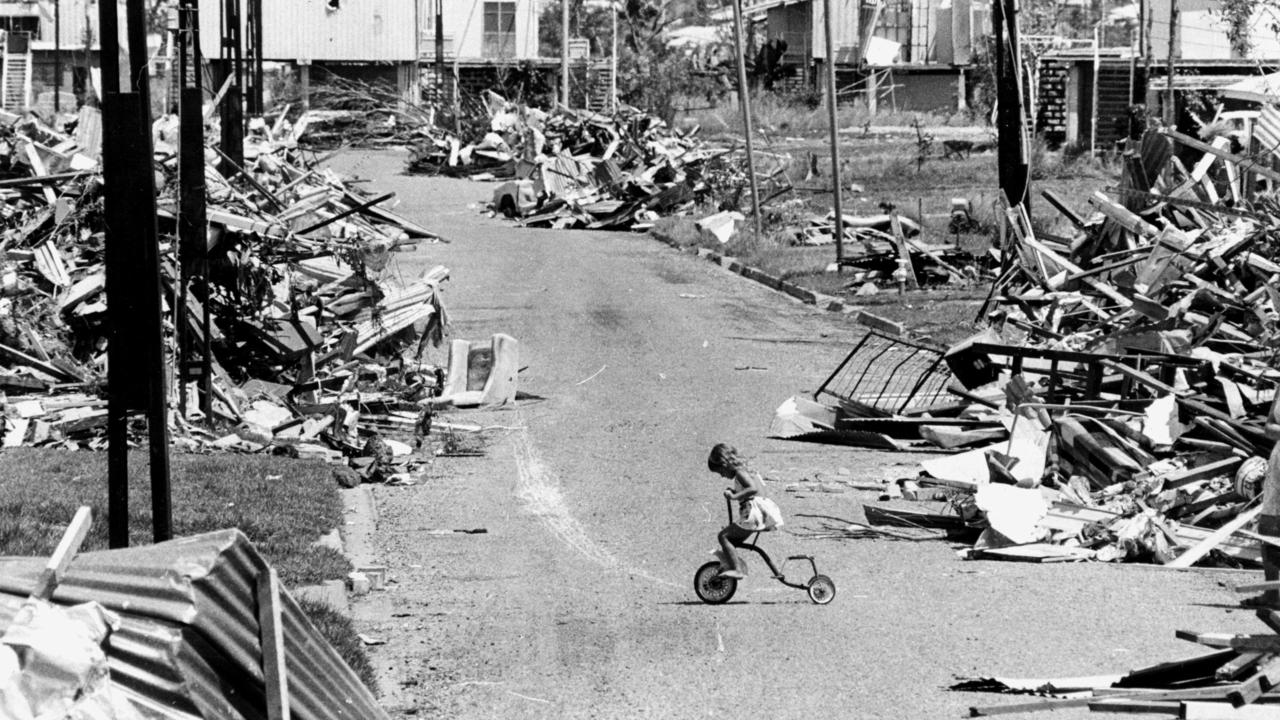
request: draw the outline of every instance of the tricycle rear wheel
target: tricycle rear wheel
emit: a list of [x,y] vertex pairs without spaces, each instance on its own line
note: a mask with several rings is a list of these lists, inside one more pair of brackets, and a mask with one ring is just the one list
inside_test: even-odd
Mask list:
[[699,599],[708,604],[723,604],[733,597],[736,591],[737,579],[720,577],[721,565],[718,561],[712,561],[704,564],[696,571],[694,581],[694,588]]
[[824,575],[815,575],[809,582],[806,588],[807,593],[811,601],[816,604],[823,605],[830,603],[834,598],[836,593],[836,589],[833,581],[828,577]]

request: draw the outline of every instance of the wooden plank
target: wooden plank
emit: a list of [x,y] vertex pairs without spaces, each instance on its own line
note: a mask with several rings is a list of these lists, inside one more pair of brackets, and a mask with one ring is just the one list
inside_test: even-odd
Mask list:
[[1255,615],[1265,624],[1275,632],[1280,633],[1280,613],[1274,609],[1270,608],[1259,608]]
[[91,509],[87,506],[81,506],[77,511],[55,550],[38,578],[30,596],[34,599],[49,600],[66,573],[67,568],[83,543],[92,523]]
[[1237,155],[1171,129],[1163,129],[1159,131],[1164,135],[1186,146],[1217,156],[1235,163],[1240,168],[1280,183],[1280,173],[1245,157]]
[[918,289],[919,287],[916,271],[907,246],[905,235],[901,226],[901,222],[896,212],[891,212],[890,217],[891,227],[894,241],[898,251],[900,264],[905,265],[907,271],[906,286],[911,289]]
[[1167,489],[1181,487],[1203,479],[1208,479],[1233,474],[1238,467],[1244,460],[1236,455],[1228,458],[1199,466],[1171,473],[1162,477],[1163,487]]
[[264,572],[260,572],[257,579],[258,616],[262,649],[263,676],[265,684],[268,720],[290,720],[290,714],[285,647],[283,634],[284,630],[278,574],[274,568],[268,567]]
[[1047,246],[1029,234],[1021,240],[1030,247],[1051,260],[1069,273],[1080,275],[1083,282],[1122,307],[1129,308],[1133,304],[1131,300],[1118,292],[1115,288],[1091,276],[1086,275],[1086,271],[1060,255]]
[[1250,593],[1263,592],[1273,590],[1280,590],[1280,581],[1268,581],[1266,582],[1238,585],[1234,587],[1234,591],[1240,593]]
[[[48,169],[33,142],[27,142],[24,147],[24,151],[31,166],[34,174],[38,177],[48,175]],[[57,200],[57,193],[47,184],[43,184],[41,189],[45,199],[51,206],[56,204]]]
[[1271,658],[1273,654],[1260,651],[1242,653],[1236,658],[1221,666],[1215,673],[1215,679],[1222,681],[1232,681],[1245,674],[1254,672],[1257,666]]
[[1280,635],[1273,634],[1253,635],[1222,633],[1203,633],[1183,630],[1179,630],[1174,633],[1177,638],[1193,642],[1210,647],[1223,648],[1229,648],[1251,652],[1280,652]]
[[1176,568],[1187,568],[1207,554],[1234,533],[1255,518],[1261,512],[1262,506],[1257,506],[1251,509],[1241,513],[1235,518],[1213,532],[1201,542],[1186,551],[1165,566]]
[[1280,658],[1273,658],[1261,666],[1258,672],[1240,684],[1238,688],[1228,693],[1228,699],[1232,705],[1237,707],[1250,704],[1256,701],[1264,694],[1280,683]]
[[1182,702],[1179,717],[1188,720],[1277,720],[1280,716],[1280,709],[1273,706],[1265,706],[1253,705],[1237,708],[1221,702],[1197,701]]
[[0,356],[20,365],[28,366],[53,377],[76,382],[84,382],[84,378],[70,373],[55,365],[45,362],[16,349],[0,343]]
[[[1058,710],[1069,708],[1088,707],[1092,710],[1096,704],[1109,703],[1134,703],[1125,707],[1137,707],[1141,704],[1160,703],[1171,703],[1175,710],[1179,703],[1186,700],[1225,698],[1226,692],[1235,686],[1225,687],[1193,688],[1174,690],[1158,690],[1136,689],[1112,690],[1112,695],[1071,698],[1051,698],[1005,705],[979,706],[970,707],[970,717],[976,717]],[[1123,710],[1127,712],[1141,712],[1138,710]],[[1109,691],[1094,691],[1100,694]]]

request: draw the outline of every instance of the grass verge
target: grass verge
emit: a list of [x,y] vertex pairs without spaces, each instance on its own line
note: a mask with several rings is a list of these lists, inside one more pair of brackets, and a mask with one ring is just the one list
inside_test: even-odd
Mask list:
[[[352,566],[341,553],[313,542],[340,525],[343,518],[337,486],[325,464],[265,456],[227,455],[174,455],[171,472],[174,536],[186,536],[233,527],[241,529],[279,574],[286,586],[294,587],[345,578]],[[0,555],[45,556],[51,554],[78,506],[90,505],[96,519],[82,548],[86,551],[104,549],[108,546],[107,501],[107,458],[105,453],[15,448],[0,453]],[[349,621],[323,604],[303,603],[307,614],[371,689],[375,687],[365,651]],[[129,522],[131,546],[152,543],[149,471],[146,454],[133,453],[130,463]]]
[[[172,461],[171,481],[174,535],[185,536],[233,527],[241,529],[277,570],[286,586],[300,586],[343,577],[351,570],[349,562],[335,550],[313,546],[315,540],[342,524],[341,503],[329,469],[323,464],[263,456],[231,455],[174,455]],[[90,505],[96,520],[82,548],[87,551],[108,547],[106,453],[13,448],[0,453],[0,554],[38,556],[51,554],[77,507]],[[149,544],[152,540],[151,503],[146,455],[133,453],[130,464],[129,520],[131,545]]]
[[377,693],[376,676],[363,643],[356,632],[351,619],[324,603],[303,599],[298,601],[300,608],[305,612],[320,634],[327,638],[332,646],[362,681],[372,692]]

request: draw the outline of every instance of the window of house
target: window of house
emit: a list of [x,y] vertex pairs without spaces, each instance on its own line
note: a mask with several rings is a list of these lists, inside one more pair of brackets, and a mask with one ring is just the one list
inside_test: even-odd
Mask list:
[[483,6],[483,53],[486,58],[509,58],[515,56],[516,34],[516,2],[485,2]]
[[884,5],[881,11],[876,35],[899,43],[903,46],[899,56],[904,60],[910,62],[918,59],[911,57],[912,39],[912,0],[888,0]]
[[26,34],[34,37],[39,34],[40,24],[39,18],[34,16],[10,16],[8,17],[0,17],[0,28],[8,33],[19,34]]

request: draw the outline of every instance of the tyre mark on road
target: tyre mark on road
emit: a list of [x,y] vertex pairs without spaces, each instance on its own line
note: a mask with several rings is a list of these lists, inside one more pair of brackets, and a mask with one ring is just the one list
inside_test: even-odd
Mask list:
[[542,460],[535,449],[527,431],[521,430],[513,435],[513,445],[518,474],[517,497],[525,503],[527,509],[538,518],[558,540],[600,566],[634,575],[667,587],[681,587],[677,584],[654,576],[640,569],[625,563],[590,537],[580,522],[572,516],[559,489],[559,478]]

